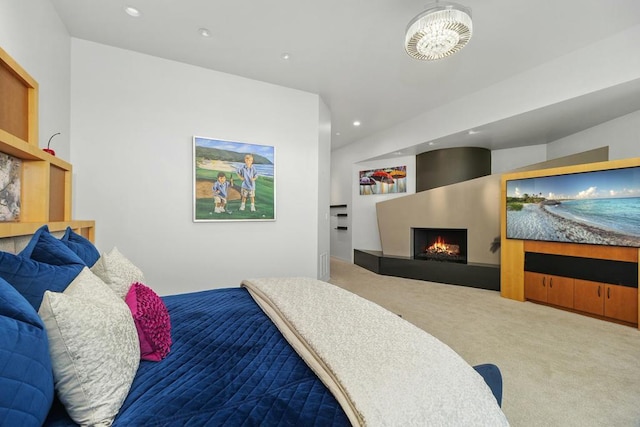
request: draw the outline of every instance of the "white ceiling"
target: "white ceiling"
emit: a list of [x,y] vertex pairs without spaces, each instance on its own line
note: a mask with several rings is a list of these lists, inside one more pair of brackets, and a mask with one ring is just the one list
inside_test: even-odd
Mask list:
[[[427,0],[51,0],[71,36],[284,86],[319,94],[332,112],[332,149],[340,147],[590,44],[640,23],[640,0],[459,0],[472,10],[474,34],[468,46],[452,57],[434,62],[412,60],[403,50],[404,32],[408,22],[425,8]],[[566,103],[483,127],[482,138],[476,145],[494,149],[550,141],[640,109],[640,84],[635,83],[575,99]],[[142,17],[132,18],[124,12],[124,6],[134,6],[141,11]],[[209,28],[212,37],[203,38],[198,33],[199,28]],[[416,153],[429,150],[425,140],[424,147],[414,147]],[[351,123],[359,119],[363,124],[356,128]],[[289,60],[282,60],[283,52],[291,55]]]

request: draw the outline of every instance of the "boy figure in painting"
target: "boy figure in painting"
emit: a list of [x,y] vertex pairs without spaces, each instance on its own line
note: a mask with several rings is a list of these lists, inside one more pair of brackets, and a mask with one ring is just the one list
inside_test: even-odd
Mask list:
[[255,181],[258,177],[257,169],[253,165],[253,154],[246,154],[244,158],[245,164],[237,169],[237,173],[243,181],[241,188],[241,203],[240,210],[244,211],[247,197],[249,197],[251,202],[251,211],[255,213]]
[[231,183],[226,181],[226,176],[224,172],[218,172],[217,179],[213,186],[213,196],[215,204],[215,213],[222,213],[226,212],[230,214],[232,211],[226,211],[225,209],[227,202],[227,194],[228,188],[233,184],[231,179]]

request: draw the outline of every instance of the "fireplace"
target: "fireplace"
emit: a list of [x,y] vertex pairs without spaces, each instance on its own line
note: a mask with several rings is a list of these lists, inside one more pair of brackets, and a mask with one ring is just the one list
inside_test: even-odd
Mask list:
[[467,264],[467,229],[421,228],[412,228],[413,246],[413,258],[416,259],[460,263]]

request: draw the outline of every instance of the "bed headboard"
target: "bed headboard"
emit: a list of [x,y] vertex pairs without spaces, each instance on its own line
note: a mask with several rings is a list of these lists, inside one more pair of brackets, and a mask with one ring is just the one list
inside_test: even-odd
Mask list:
[[[95,238],[94,234],[95,224],[92,220],[76,220],[72,218],[72,165],[53,155],[40,149],[38,143],[38,83],[6,52],[0,47],[0,90],[3,94],[0,98],[0,153],[5,160],[8,156],[12,162],[0,161],[0,205],[11,203],[12,209],[5,209],[0,214],[0,249],[9,252],[17,252],[26,245],[30,237],[37,229],[46,224],[52,233],[63,232],[68,226],[93,242]],[[12,164],[12,174],[1,168],[7,167],[8,163]]]
[[[0,251],[12,253],[16,254],[23,250],[29,242],[32,236],[30,235],[26,235],[24,236],[20,236],[0,238]],[[52,233],[55,237],[60,238],[65,233],[58,232],[56,233]]]
[[[70,222],[42,223],[35,223],[36,227],[31,231],[26,234],[18,233],[14,235],[3,233],[0,239],[0,251],[17,254],[27,245],[35,232],[40,226],[47,224],[52,235],[58,238],[62,237],[67,227],[71,227],[75,233],[79,234],[94,242],[94,221],[68,221]],[[5,225],[0,223],[0,230],[4,231]]]

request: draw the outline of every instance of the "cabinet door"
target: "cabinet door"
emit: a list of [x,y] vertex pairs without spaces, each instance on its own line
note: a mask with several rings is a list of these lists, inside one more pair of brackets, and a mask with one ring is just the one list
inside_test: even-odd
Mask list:
[[599,315],[604,315],[604,297],[606,292],[605,288],[605,284],[596,282],[578,279],[574,279],[574,307],[576,310]]
[[574,292],[574,279],[560,276],[547,276],[547,303],[568,308],[573,308]]
[[606,284],[605,289],[605,316],[616,319],[636,324],[638,323],[638,289],[624,286]]
[[548,279],[546,275],[540,273],[528,272],[524,272],[524,285],[525,299],[528,299],[541,302],[547,302],[547,287]]

